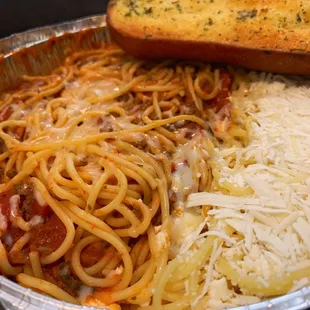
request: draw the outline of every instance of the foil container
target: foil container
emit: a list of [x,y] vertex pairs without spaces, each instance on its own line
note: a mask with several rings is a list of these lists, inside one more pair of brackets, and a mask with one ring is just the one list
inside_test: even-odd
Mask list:
[[[19,84],[23,75],[40,75],[49,73],[55,68],[62,64],[67,55],[72,52],[79,51],[91,48],[98,48],[111,41],[106,25],[106,20],[105,15],[99,15],[59,24],[35,29],[8,37],[0,40],[0,92],[8,90]],[[38,293],[23,287],[0,275],[0,303],[4,309],[15,310],[20,309],[37,310],[41,309],[54,310],[85,310],[96,309],[88,307],[72,305]],[[280,310],[295,310],[310,309],[310,287],[305,287],[297,291],[277,298],[254,304],[233,309],[236,310],[261,310],[265,309]]]
[[30,30],[23,33],[16,34],[0,40],[0,93],[19,84],[22,75],[39,75],[46,74],[62,64],[67,55],[73,52],[87,49],[100,47],[106,43],[112,42],[106,27],[106,20],[105,15],[99,15],[51,26]]

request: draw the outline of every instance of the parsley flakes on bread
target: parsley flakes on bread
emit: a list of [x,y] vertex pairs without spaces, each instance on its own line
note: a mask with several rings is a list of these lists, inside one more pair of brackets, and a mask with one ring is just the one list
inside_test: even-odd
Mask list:
[[222,62],[270,72],[297,74],[310,74],[310,48],[309,44],[310,28],[310,2],[306,0],[287,1],[283,0],[165,0],[111,0],[108,8],[107,19],[112,38],[127,52],[135,56],[145,58],[181,58],[203,60],[211,62]]

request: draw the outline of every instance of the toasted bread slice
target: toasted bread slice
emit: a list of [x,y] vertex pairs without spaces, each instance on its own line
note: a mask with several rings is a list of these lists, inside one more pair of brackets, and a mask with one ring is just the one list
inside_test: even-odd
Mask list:
[[310,74],[310,48],[309,44],[310,32],[310,0],[304,0],[112,0],[109,4],[107,16],[108,25],[112,38],[126,51],[134,56],[146,58],[185,58],[228,63],[264,71],[297,74]]

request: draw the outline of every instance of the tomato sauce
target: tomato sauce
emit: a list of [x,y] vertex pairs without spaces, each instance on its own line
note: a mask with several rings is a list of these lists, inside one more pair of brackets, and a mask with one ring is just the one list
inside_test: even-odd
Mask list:
[[[215,108],[215,112],[219,112],[220,110],[226,106],[231,106],[230,96],[231,94],[230,90],[231,88],[231,79],[227,72],[223,71],[220,71],[220,80],[221,86],[216,96],[209,101],[208,102],[208,108],[213,107]],[[230,108],[226,111],[229,112]]]
[[9,217],[10,211],[10,207],[9,200],[12,195],[10,192],[3,192],[5,193],[0,193],[0,211],[3,216]]
[[30,239],[30,249],[34,251],[39,251],[43,255],[48,255],[59,248],[59,247],[63,242],[66,236],[66,229],[64,225],[58,217],[53,213],[44,224],[39,225],[32,228],[30,232],[31,236]]
[[[20,196],[21,200],[19,208],[24,219],[28,221],[35,216],[39,216],[43,217],[44,223],[33,227],[29,230],[30,236],[30,240],[26,247],[20,251],[9,254],[9,261],[13,264],[23,264],[27,263],[29,251],[38,250],[43,256],[49,254],[56,250],[63,242],[66,236],[66,228],[59,218],[53,213],[51,208],[48,205],[44,206],[40,206],[33,196],[33,192],[24,183],[18,192],[22,193]],[[10,198],[13,194],[12,190],[0,194],[0,210],[3,217],[5,217],[8,223],[6,229],[3,233],[2,239],[8,251],[10,251],[14,244],[23,236],[25,232],[13,224],[9,222],[10,214]]]
[[87,267],[89,267],[93,265],[99,261],[104,255],[105,251],[107,250],[102,242],[98,241],[100,242],[95,242],[86,247],[81,253],[81,262],[82,266]]

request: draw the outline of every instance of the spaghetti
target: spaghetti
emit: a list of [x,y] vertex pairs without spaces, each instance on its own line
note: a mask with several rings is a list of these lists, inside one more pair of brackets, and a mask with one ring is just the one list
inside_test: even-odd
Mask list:
[[[0,234],[0,270],[3,275],[13,277],[22,285],[71,303],[93,305],[151,306],[155,309],[185,309],[192,303],[196,308],[201,304],[193,296],[198,292],[206,294],[202,275],[191,273],[198,265],[212,265],[223,242],[210,235],[183,267],[175,259],[167,265],[168,261],[196,245],[191,244],[183,248],[171,241],[174,233],[172,226],[178,214],[183,212],[185,201],[190,193],[209,191],[213,178],[208,154],[218,145],[243,146],[248,143],[247,118],[230,102],[231,78],[228,72],[202,63],[170,61],[155,63],[134,59],[115,46],[108,46],[103,49],[77,53],[67,58],[65,64],[48,76],[24,76],[24,82],[17,90],[2,95],[0,118],[1,155]],[[204,227],[205,222],[198,219],[193,227]],[[189,284],[189,295],[183,298],[184,289]],[[86,299],[80,298],[87,289]]]

